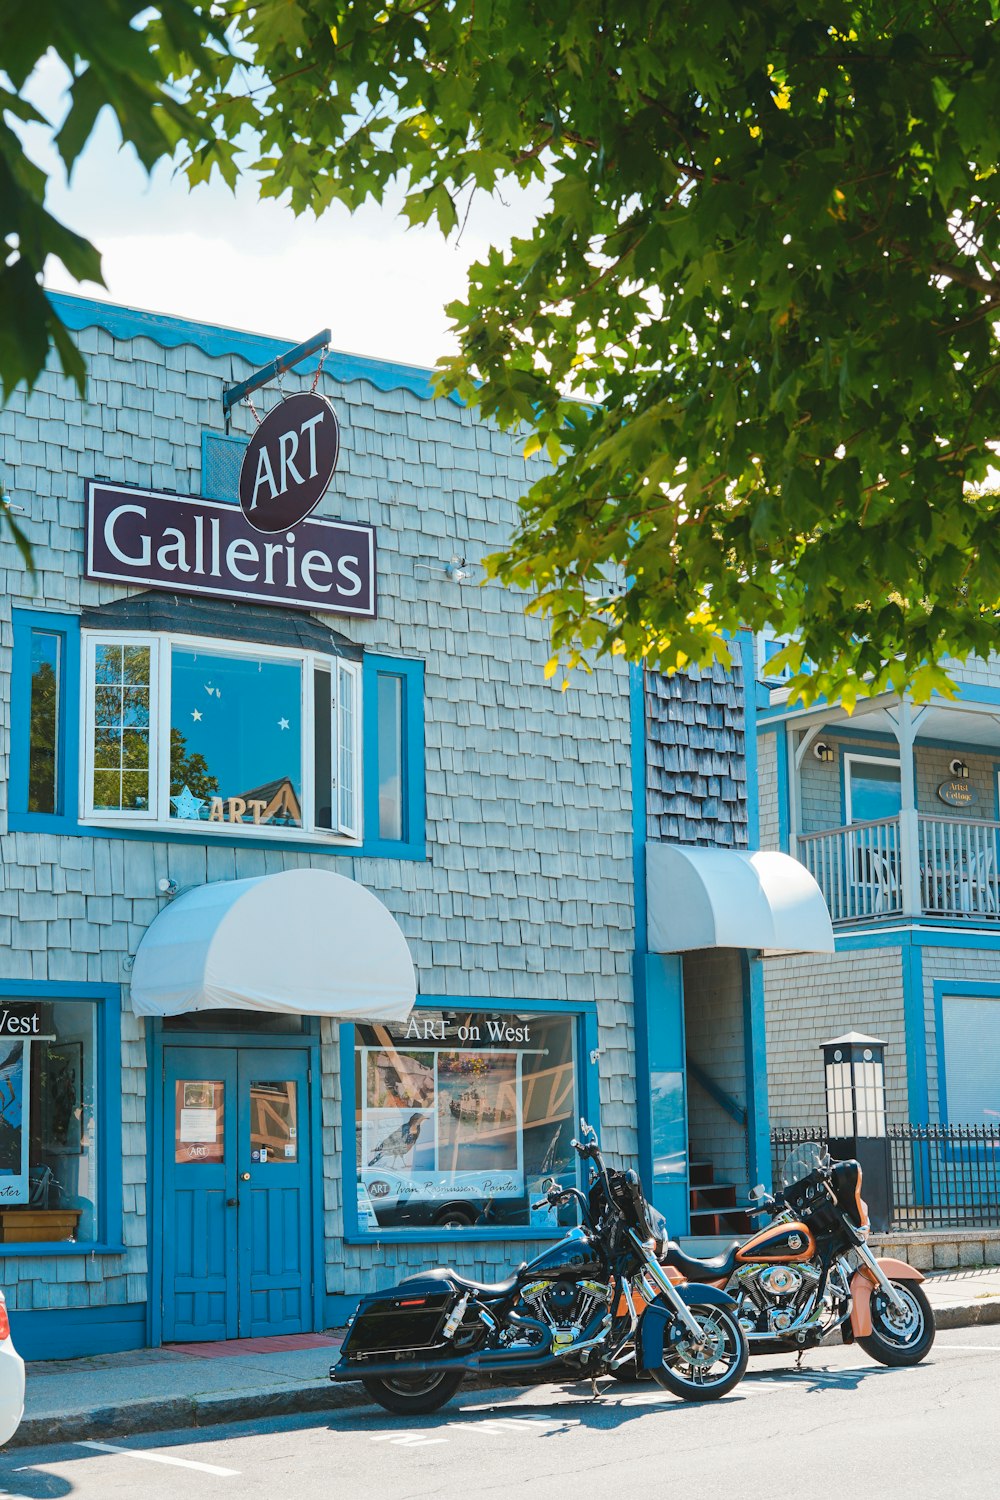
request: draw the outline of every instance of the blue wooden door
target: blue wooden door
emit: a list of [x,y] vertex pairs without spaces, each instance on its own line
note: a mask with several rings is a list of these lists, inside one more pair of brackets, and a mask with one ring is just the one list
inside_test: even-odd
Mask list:
[[238,1070],[240,1203],[239,1208],[239,1336],[250,1337],[308,1331],[312,1326],[312,1226],[310,1193],[309,1086],[308,1053],[286,1049],[240,1049]]
[[237,1265],[237,1057],[234,1050],[171,1046],[164,1050],[164,1133],[163,1337],[165,1341],[220,1340],[238,1336]]
[[312,1227],[310,1173],[309,1055],[305,1050],[256,1047],[190,1047],[164,1047],[164,1130],[163,1341],[207,1341],[303,1332],[312,1329]]

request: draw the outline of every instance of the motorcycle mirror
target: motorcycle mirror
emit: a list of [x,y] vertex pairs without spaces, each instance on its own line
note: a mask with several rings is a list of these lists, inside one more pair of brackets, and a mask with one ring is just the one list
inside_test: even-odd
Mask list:
[[752,1200],[758,1200],[762,1198],[766,1195],[766,1190],[763,1184],[756,1184],[750,1191],[748,1196]]

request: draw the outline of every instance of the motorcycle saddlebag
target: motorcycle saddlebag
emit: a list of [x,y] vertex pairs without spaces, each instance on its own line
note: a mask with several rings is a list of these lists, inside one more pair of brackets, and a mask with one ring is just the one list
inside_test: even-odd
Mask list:
[[438,1348],[443,1346],[442,1328],[458,1300],[458,1293],[449,1283],[439,1280],[422,1280],[418,1277],[401,1285],[362,1297],[342,1347],[342,1359],[362,1361],[370,1357]]

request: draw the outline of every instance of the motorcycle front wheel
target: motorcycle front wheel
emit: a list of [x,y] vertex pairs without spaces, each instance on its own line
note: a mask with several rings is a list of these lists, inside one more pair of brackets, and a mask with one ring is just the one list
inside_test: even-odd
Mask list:
[[890,1367],[912,1366],[923,1360],[933,1345],[935,1334],[933,1312],[926,1296],[919,1284],[909,1279],[891,1282],[905,1307],[903,1312],[897,1311],[880,1288],[872,1292],[871,1303],[872,1334],[857,1338],[859,1345],[876,1361]]
[[727,1394],[738,1384],[747,1368],[748,1346],[745,1334],[733,1315],[725,1308],[712,1305],[689,1305],[688,1310],[702,1330],[704,1340],[697,1342],[677,1319],[665,1331],[662,1366],[651,1370],[652,1377],[660,1386],[685,1400],[696,1402],[718,1399]]
[[456,1392],[464,1377],[463,1371],[446,1371],[438,1374],[424,1373],[386,1377],[367,1377],[361,1382],[368,1395],[377,1403],[392,1413],[406,1416],[430,1414],[446,1404]]

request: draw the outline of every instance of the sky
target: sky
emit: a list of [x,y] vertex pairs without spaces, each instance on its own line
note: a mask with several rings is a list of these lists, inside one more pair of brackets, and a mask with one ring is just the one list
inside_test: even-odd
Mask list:
[[[289,338],[294,344],[329,326],[336,349],[427,366],[456,347],[443,306],[464,294],[468,267],[489,250],[529,231],[544,191],[477,197],[462,234],[445,239],[434,225],[408,229],[391,208],[368,205],[353,215],[335,205],[318,221],[309,215],[298,218],[274,201],[259,201],[252,180],[234,194],[219,180],[191,191],[167,162],[148,176],[130,148],[121,149],[116,122],[106,110],[68,182],[44,131],[34,128],[25,137],[27,152],[51,173],[46,206],[63,222],[92,241],[102,253],[107,290],[74,281],[59,263],[50,260],[45,279],[50,290],[77,292],[151,310]],[[53,59],[43,64],[30,83],[30,98],[50,119],[59,115],[66,75]]]

